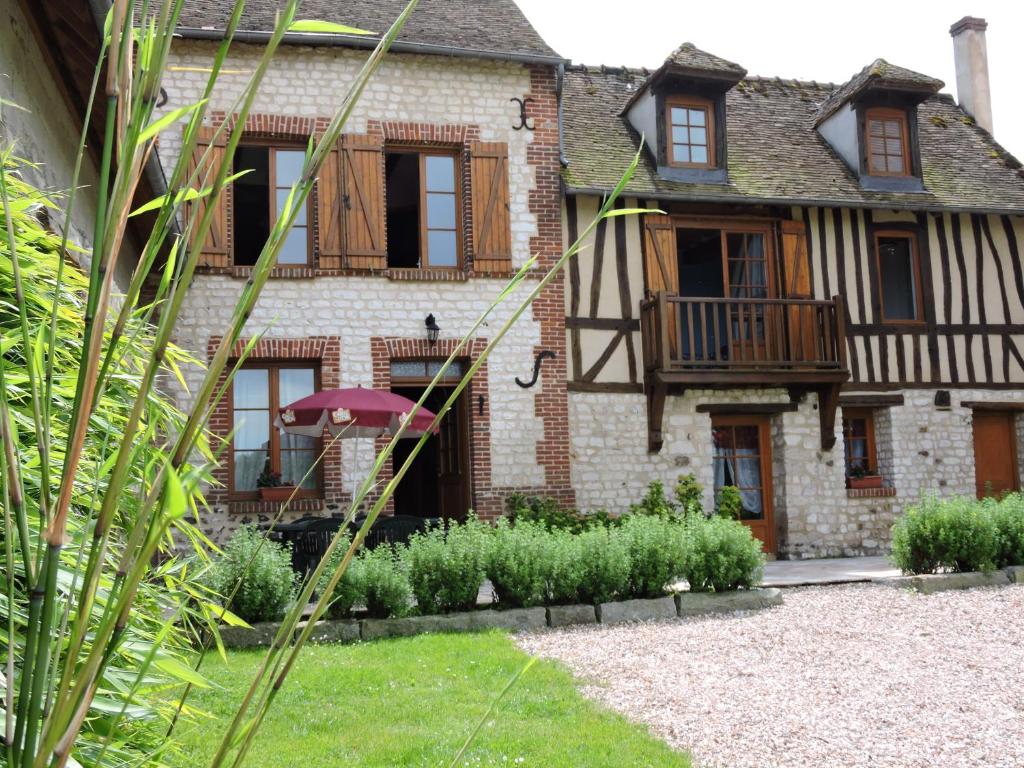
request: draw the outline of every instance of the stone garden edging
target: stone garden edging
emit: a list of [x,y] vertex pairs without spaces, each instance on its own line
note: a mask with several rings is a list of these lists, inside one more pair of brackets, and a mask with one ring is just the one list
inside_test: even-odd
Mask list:
[[[458,613],[383,619],[365,619],[329,620],[318,622],[310,639],[316,643],[348,643],[394,637],[407,637],[430,632],[466,632],[496,629],[517,631],[585,624],[615,624],[623,622],[661,620],[709,614],[756,610],[783,604],[782,593],[777,587],[718,593],[684,593],[652,599],[638,599],[605,603],[596,606],[581,604],[501,610],[482,610]],[[270,646],[281,624],[275,622],[255,623],[251,628],[223,626],[219,630],[225,647],[244,649]]]
[[884,578],[874,582],[897,588],[909,589],[924,594],[932,594],[945,591],[969,589],[978,587],[1007,586],[1013,583],[1024,583],[1024,566],[1012,566],[1005,569],[988,572],[971,572],[915,575]]

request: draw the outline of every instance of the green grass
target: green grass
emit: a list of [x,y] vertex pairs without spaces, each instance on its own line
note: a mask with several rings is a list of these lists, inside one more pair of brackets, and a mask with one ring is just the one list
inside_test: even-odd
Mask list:
[[[429,635],[350,646],[318,646],[305,649],[277,699],[246,762],[247,768],[339,768],[447,765],[501,689],[529,659],[502,633],[471,635]],[[501,701],[460,763],[469,766],[622,768],[626,767],[688,768],[689,760],[638,726],[580,696],[570,673],[562,666],[544,660],[531,667]],[[254,652],[230,652],[226,663],[212,653],[202,670],[217,687],[198,691],[190,701],[209,716],[181,724],[175,736],[182,746],[181,767],[198,768],[207,763],[262,654]]]

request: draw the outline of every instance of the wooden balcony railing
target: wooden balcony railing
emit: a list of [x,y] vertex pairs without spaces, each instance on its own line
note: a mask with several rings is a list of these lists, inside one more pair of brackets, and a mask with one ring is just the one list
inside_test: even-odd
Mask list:
[[648,374],[656,374],[664,381],[680,383],[719,380],[723,383],[806,382],[844,379],[848,376],[845,341],[844,310],[841,297],[837,296],[830,300],[678,297],[663,292],[641,303],[641,322],[645,369]]

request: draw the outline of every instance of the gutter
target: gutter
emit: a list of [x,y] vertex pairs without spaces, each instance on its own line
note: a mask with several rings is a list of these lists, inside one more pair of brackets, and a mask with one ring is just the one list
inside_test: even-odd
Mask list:
[[[394,52],[423,54],[465,58],[476,58],[523,63],[564,66],[570,60],[555,56],[465,48],[406,41],[394,41],[389,49]],[[380,38],[346,35],[309,33],[285,33],[282,40],[284,44],[372,49],[378,44]],[[187,27],[179,27],[175,33],[186,39],[219,40],[224,39],[224,30]],[[234,41],[245,43],[265,43],[272,37],[270,32],[247,30],[237,30],[233,37]]]
[[[693,195],[638,191],[627,189],[621,195],[645,199],[672,202],[713,203],[786,206],[819,207],[828,207],[846,209],[863,209],[894,210],[914,212],[987,214],[1024,216],[1024,208],[1005,208],[953,206],[938,204],[919,204],[900,202],[845,201],[809,198],[779,198],[726,195]],[[601,197],[611,194],[612,188],[574,187],[567,186],[565,191],[567,195],[591,195]]]
[[557,110],[558,146],[559,159],[561,167],[566,168],[570,165],[565,151],[564,144],[563,94],[565,74],[565,63],[559,63],[556,73],[556,98]]

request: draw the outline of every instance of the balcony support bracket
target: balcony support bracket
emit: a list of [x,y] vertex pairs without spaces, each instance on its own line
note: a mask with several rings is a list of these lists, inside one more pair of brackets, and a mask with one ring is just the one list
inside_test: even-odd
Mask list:
[[663,435],[662,431],[664,410],[667,388],[666,384],[656,380],[647,382],[645,386],[647,401],[648,435],[648,453],[659,453],[663,445]]
[[831,451],[836,442],[835,428],[837,411],[839,404],[839,398],[842,385],[838,382],[822,386],[818,390],[821,445],[822,451]]

